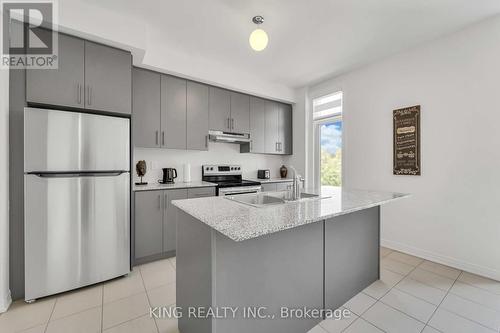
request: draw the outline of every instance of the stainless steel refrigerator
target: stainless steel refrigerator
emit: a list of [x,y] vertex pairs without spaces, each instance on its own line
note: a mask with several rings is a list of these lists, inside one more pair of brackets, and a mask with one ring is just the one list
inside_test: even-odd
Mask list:
[[116,117],[45,109],[25,108],[24,117],[24,157],[25,187],[24,191],[25,209],[24,231],[25,241],[25,300],[31,300],[92,284],[126,274],[130,271],[130,128],[129,119]]

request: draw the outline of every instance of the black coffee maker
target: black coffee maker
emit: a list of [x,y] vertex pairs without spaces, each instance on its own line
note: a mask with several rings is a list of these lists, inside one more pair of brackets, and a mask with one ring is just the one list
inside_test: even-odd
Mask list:
[[174,183],[174,179],[177,178],[177,170],[174,168],[163,168],[163,178],[161,182],[160,180],[160,183],[165,184]]

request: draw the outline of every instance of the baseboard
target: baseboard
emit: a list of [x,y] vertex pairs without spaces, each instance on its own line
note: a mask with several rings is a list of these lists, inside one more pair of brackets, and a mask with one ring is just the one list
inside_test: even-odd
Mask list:
[[436,253],[411,246],[402,243],[384,239],[381,240],[381,245],[385,247],[406,253],[448,266],[452,267],[475,274],[493,279],[499,281],[500,281],[500,271],[486,267],[470,263],[451,257],[441,255]]
[[11,298],[10,289],[9,291],[5,296],[0,299],[0,313],[6,312],[10,305],[12,301]]

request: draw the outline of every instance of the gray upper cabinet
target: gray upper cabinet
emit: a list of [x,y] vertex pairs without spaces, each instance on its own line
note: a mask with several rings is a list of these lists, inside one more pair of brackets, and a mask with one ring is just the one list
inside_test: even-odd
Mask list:
[[265,153],[273,153],[271,154],[279,153],[278,144],[280,138],[279,135],[279,114],[278,103],[269,101],[266,101],[265,106]]
[[161,125],[162,129],[161,136],[161,143],[162,147],[176,149],[186,149],[186,87],[187,83],[186,80],[170,76],[162,75],[161,82]]
[[244,94],[233,92],[231,92],[230,109],[231,127],[231,131],[237,133],[250,133],[250,97]]
[[214,87],[209,87],[209,130],[227,131],[226,132],[231,130],[230,124],[231,98],[231,93],[226,90]]
[[131,67],[132,61],[130,53],[110,47],[105,46],[91,42],[85,41],[85,107],[89,109],[108,111],[126,114],[131,114],[131,98],[132,82]]
[[[26,75],[26,99],[28,103],[46,104],[67,107],[71,107],[126,114],[130,114],[132,107],[131,97],[132,93],[131,54],[125,51],[87,41],[63,34],[59,34],[59,60],[57,69],[28,69]],[[42,28],[41,32],[51,32]]]
[[134,141],[134,145],[137,147],[151,148],[160,147],[160,125],[161,119],[160,115],[161,105],[161,91],[160,87],[161,75],[154,72],[138,68],[134,68],[132,72],[133,76],[133,111],[132,118]]
[[278,110],[279,116],[279,152],[283,154],[290,154],[294,153],[292,148],[293,146],[292,131],[292,109],[290,105],[279,103],[278,106],[279,112]]
[[291,106],[286,104],[269,101],[265,101],[265,153],[278,154],[292,154],[292,113]]
[[187,84],[187,149],[192,150],[208,150],[208,137],[209,107],[209,90],[208,86],[196,82],[188,81]]
[[163,249],[163,191],[143,191],[141,192],[135,192],[135,258],[141,258],[161,253]]
[[176,241],[177,219],[177,213],[176,208],[171,203],[172,200],[176,200],[187,199],[188,196],[187,189],[180,189],[176,190],[171,190],[163,191],[164,202],[163,225],[163,252],[168,252],[176,250]]
[[250,137],[251,141],[250,146],[250,152],[257,153],[265,153],[265,133],[266,119],[265,100],[255,97],[250,97]]
[[243,153],[292,154],[292,110],[290,105],[230,91],[183,79],[138,68],[133,69],[133,117],[134,147],[182,149],[206,151],[208,147],[208,134],[210,130],[238,133],[250,133],[250,144],[241,144],[239,151]]
[[[58,69],[27,69],[26,96],[27,102],[84,108],[84,41],[80,39],[63,34],[59,34],[59,50]],[[45,32],[50,33],[50,31]]]

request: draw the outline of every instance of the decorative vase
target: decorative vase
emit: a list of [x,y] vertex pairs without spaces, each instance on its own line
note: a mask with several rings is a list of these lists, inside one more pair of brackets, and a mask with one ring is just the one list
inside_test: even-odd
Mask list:
[[280,172],[281,178],[287,178],[287,174],[288,170],[287,169],[283,164],[280,169]]

